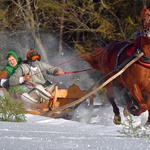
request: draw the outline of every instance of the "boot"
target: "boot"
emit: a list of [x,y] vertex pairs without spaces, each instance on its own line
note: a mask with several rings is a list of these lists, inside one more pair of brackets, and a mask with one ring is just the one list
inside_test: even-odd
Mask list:
[[23,93],[21,96],[21,100],[25,101],[26,102],[33,103],[37,103],[39,102],[28,95],[30,94],[26,93]]

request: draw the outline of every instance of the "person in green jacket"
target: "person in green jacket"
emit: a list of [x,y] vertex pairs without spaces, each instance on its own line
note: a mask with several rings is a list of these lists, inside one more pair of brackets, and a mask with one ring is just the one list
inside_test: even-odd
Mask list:
[[22,59],[17,56],[19,55],[15,54],[17,53],[13,51],[10,51],[6,52],[5,56],[7,60],[7,64],[4,66],[0,72],[0,86],[5,88],[8,89],[9,85],[8,78],[9,80],[9,78],[15,71],[22,62]]

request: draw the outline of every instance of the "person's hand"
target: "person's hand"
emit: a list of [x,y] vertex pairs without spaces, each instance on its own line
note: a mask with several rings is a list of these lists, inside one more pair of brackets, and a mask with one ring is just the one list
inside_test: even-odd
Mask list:
[[25,82],[29,81],[31,77],[29,74],[27,74],[23,77]]
[[64,71],[62,70],[57,70],[59,71],[55,74],[58,76],[64,74]]

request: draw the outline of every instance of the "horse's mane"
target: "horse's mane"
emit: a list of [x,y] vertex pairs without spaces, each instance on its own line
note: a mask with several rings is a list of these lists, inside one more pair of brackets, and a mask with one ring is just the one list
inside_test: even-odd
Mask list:
[[103,47],[96,47],[98,46],[92,48],[92,52],[90,53],[85,54],[80,57],[82,58],[86,61],[95,69],[99,71],[102,71],[100,69],[100,65],[102,53],[103,51]]

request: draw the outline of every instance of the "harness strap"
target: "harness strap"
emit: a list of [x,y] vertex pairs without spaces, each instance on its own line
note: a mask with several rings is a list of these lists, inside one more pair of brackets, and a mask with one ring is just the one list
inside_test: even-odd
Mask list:
[[119,65],[115,66],[114,71],[118,71],[122,68],[128,63],[135,57],[135,54],[129,57],[123,62]]
[[134,58],[136,53],[135,52],[131,55],[123,62],[120,64],[119,63],[119,58],[121,54],[125,49],[133,44],[134,43],[130,43],[128,44],[127,44],[123,47],[121,48],[117,55],[116,63],[114,69],[114,71],[118,71],[122,68],[129,62]]

